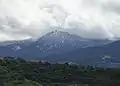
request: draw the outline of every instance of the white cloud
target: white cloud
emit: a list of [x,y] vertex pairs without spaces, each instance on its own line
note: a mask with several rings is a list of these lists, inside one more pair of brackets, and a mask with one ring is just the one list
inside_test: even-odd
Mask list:
[[0,41],[9,40],[17,40],[29,38],[36,38],[41,36],[50,31],[55,30],[53,29],[58,29],[70,32],[84,37],[91,38],[109,38],[120,37],[119,31],[120,32],[119,26],[120,28],[120,0],[0,0]]

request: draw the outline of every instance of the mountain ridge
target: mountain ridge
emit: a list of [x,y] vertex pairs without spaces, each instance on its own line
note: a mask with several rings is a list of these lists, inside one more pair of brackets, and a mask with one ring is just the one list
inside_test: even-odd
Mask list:
[[[89,47],[101,46],[106,45],[112,42],[113,42],[113,41],[106,39],[103,40],[95,39],[94,40],[86,39],[76,35],[70,34],[68,32],[56,31],[58,30],[50,32],[43,36],[38,39],[39,40],[34,41],[30,40],[26,41],[27,40],[20,42],[15,42],[11,44],[3,46],[0,46],[0,56],[15,56],[22,57],[26,59],[40,59],[51,56],[52,55],[58,55],[62,56],[61,55],[73,52],[78,49],[83,49]],[[50,60],[55,59],[51,57]],[[64,59],[66,59],[65,57]],[[73,58],[74,60],[74,57]]]

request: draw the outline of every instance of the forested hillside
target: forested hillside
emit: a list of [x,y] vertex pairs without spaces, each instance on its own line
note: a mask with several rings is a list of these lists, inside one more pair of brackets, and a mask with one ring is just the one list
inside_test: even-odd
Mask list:
[[[1,58],[0,61],[0,77],[3,79],[4,83],[5,86],[82,86],[119,86],[120,84],[120,69],[100,68],[94,67],[94,68],[90,66],[86,66],[86,67],[78,65],[66,63],[62,64],[51,64],[47,62],[41,61],[27,61],[20,58],[13,58],[7,57],[5,58]],[[78,85],[75,85],[76,84]]]

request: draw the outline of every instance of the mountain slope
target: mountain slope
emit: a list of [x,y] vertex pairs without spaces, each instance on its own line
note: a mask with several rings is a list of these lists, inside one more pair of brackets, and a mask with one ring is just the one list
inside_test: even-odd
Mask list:
[[27,39],[27,40],[13,41],[0,42],[0,56],[17,56],[18,55],[18,51],[24,48],[29,45],[33,42],[32,39]]
[[83,48],[93,46],[98,46],[106,44],[112,41],[106,40],[91,40],[82,38],[82,37],[67,33],[67,32],[58,31],[54,31],[49,33],[48,33],[42,37],[40,38],[35,42],[23,49],[19,51],[21,54],[21,55],[29,57],[35,57],[39,59],[40,57],[44,57],[54,54],[56,55],[70,52],[80,48]]
[[0,56],[13,56],[26,57],[26,59],[39,59],[43,57],[46,57],[52,55],[56,55],[63,54],[76,50],[80,48],[84,48],[88,47],[99,46],[105,45],[111,42],[110,40],[94,40],[86,39],[76,35],[70,34],[69,33],[55,30],[56,31],[53,31],[39,38],[39,39],[35,41],[29,40],[19,41],[7,42],[0,45]]
[[[114,64],[116,64],[120,66],[119,62],[120,64],[120,41],[116,41],[114,42],[103,46],[89,47],[85,48],[81,48],[69,53],[61,55],[53,55],[45,58],[45,60],[54,61],[52,62],[59,61],[70,61],[78,63],[87,64],[91,64],[96,65],[98,63],[102,64],[103,63],[107,63],[105,64],[109,63],[109,65],[112,64],[116,65]],[[105,58],[103,57],[109,57],[107,58],[103,59]],[[109,58],[110,57],[112,58]]]

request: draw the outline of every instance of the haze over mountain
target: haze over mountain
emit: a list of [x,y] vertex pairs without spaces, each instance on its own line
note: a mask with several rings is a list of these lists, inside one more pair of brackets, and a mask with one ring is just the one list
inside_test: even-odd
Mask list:
[[113,41],[105,39],[103,40],[96,40],[96,39],[94,40],[86,39],[76,35],[70,34],[69,33],[55,30],[56,31],[53,31],[39,38],[38,40],[34,41],[31,40],[15,41],[12,42],[11,40],[9,43],[9,41],[5,43],[2,42],[0,46],[0,56],[16,56],[23,57],[29,59],[39,59],[53,54],[56,55],[62,54],[73,51],[80,48],[83,48],[96,46],[100,46],[111,43]]

